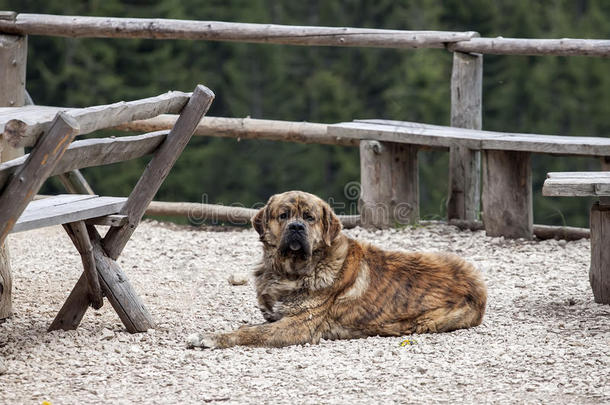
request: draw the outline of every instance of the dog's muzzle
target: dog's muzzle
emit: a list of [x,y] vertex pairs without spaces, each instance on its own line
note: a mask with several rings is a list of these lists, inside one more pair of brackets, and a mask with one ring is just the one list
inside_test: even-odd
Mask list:
[[302,256],[303,258],[307,258],[311,256],[311,247],[307,235],[307,231],[304,223],[300,221],[295,221],[287,225],[287,226],[280,244],[280,253],[285,256],[288,255]]

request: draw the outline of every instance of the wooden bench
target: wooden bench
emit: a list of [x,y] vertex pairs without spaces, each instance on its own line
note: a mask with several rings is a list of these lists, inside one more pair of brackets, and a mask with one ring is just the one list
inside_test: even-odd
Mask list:
[[596,303],[610,304],[610,172],[555,172],[548,174],[543,186],[543,195],[547,196],[584,197],[598,197],[599,201],[593,204],[590,211],[590,229],[591,251],[590,282]]
[[[192,93],[172,92],[153,98],[80,109],[32,106],[0,109],[0,127],[4,138],[14,147],[33,146],[28,155],[0,164],[0,246],[8,234],[53,225],[62,224],[81,256],[84,272],[48,330],[76,329],[89,305],[99,310],[103,302],[102,296],[106,296],[129,332],[133,333],[145,331],[155,326],[151,317],[116,260],[138,225],[146,209],[194,132],[195,128],[208,109],[214,97],[213,92],[200,84]],[[128,198],[67,194],[32,201],[48,176],[59,175],[82,168],[109,164],[145,156],[152,154],[152,158]],[[72,142],[76,135],[114,126],[137,119],[150,118],[165,113],[181,113],[172,130],[118,138],[94,138]],[[102,238],[94,225],[107,225],[111,227]],[[74,189],[89,188],[79,184],[72,184]]]
[[[560,136],[514,133],[506,133],[388,120],[359,120],[328,126],[328,134],[340,138],[360,140],[361,169],[361,212],[363,225],[386,227],[396,222],[417,222],[419,218],[419,197],[417,161],[417,151],[421,148],[458,148],[481,152],[483,159],[482,188],[483,221],[487,235],[530,239],[533,235],[532,190],[530,154],[535,153],[605,157],[610,155],[610,138]],[[450,176],[461,175],[467,177],[456,183],[466,184],[460,191],[452,190],[452,193],[463,193],[462,197],[472,209],[478,205],[479,195],[478,181],[479,171],[477,167],[463,167],[459,174],[450,172]],[[464,165],[473,165],[474,160],[467,160]]]

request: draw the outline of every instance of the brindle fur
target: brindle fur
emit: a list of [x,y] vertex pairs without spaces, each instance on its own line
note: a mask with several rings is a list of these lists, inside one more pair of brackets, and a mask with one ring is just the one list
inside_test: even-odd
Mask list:
[[[390,252],[350,238],[341,233],[341,224],[328,205],[316,196],[304,192],[293,191],[273,196],[252,220],[263,244],[264,255],[262,263],[255,272],[256,288],[259,307],[268,323],[242,327],[230,333],[194,335],[188,344],[195,347],[225,348],[237,345],[278,347],[307,343],[316,344],[322,339],[346,339],[370,336],[398,336],[416,333],[443,332],[480,325],[486,307],[486,288],[479,274],[472,265],[452,254]],[[286,237],[287,225],[295,221],[305,223],[305,235],[311,246],[311,255],[304,257],[298,254],[280,254],[282,241]],[[288,218],[280,219],[281,212],[288,212]]]

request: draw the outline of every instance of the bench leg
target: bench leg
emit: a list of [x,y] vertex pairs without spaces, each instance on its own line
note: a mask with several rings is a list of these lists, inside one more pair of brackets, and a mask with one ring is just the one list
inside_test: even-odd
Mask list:
[[483,208],[483,220],[487,236],[503,236],[507,238],[515,238],[533,239],[533,216],[530,154],[525,152],[494,150],[485,150],[484,155],[483,188],[482,196]]
[[[128,332],[132,333],[143,332],[155,327],[151,316],[128,280],[125,274],[115,261],[108,257],[101,246],[101,238],[93,226],[87,226],[91,240],[94,259],[100,282],[101,289],[122,321]],[[62,329],[67,330],[76,328],[80,322],[89,305],[89,289],[86,276],[83,274],[69,296],[66,302],[51,325],[49,330]]]
[[100,309],[103,305],[103,298],[93,255],[93,249],[84,221],[79,221],[74,223],[64,224],[64,228],[72,240],[80,255],[82,260],[84,271],[87,281],[91,305],[95,309]]
[[590,214],[591,265],[589,275],[590,282],[594,297],[595,303],[610,304],[610,249],[607,248],[610,246],[610,206],[597,203],[592,206]]
[[417,223],[419,219],[419,195],[417,146],[397,143],[362,140],[360,143],[361,185],[360,209],[362,225],[366,227],[386,228],[394,226]]

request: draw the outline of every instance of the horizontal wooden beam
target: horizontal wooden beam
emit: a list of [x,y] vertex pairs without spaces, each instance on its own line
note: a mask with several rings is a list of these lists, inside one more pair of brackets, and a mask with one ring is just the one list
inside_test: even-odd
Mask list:
[[189,100],[190,94],[178,91],[172,91],[159,96],[126,102],[122,101],[114,104],[96,106],[85,108],[73,108],[41,106],[9,107],[0,108],[0,130],[3,134],[4,139],[13,147],[27,147],[34,146],[39,136],[47,130],[57,113],[64,111],[66,115],[74,118],[80,127],[79,135],[90,133],[97,130],[119,125],[131,121],[145,119],[168,113],[179,113]]
[[314,46],[349,46],[391,48],[446,48],[452,51],[471,53],[517,55],[591,56],[600,57],[610,57],[610,40],[598,39],[574,39],[568,38],[550,39],[510,38],[480,38],[478,33],[470,31],[464,32],[434,31],[414,31],[337,27],[296,26],[208,21],[72,16],[33,14],[12,14],[10,19],[0,19],[0,32],[24,35],[40,35],[72,37],[127,38],[176,39],[242,42]]
[[[191,221],[196,223],[200,221],[216,221],[225,222],[232,225],[245,225],[249,223],[251,218],[259,211],[257,209],[235,206],[227,206],[212,204],[206,204],[186,202],[167,202],[153,201],[149,205],[146,211],[146,215],[173,216],[181,216],[188,217]],[[339,218],[345,228],[352,228],[360,224],[360,215],[338,215]]]
[[461,146],[476,150],[498,150],[565,155],[604,156],[610,155],[610,138],[595,137],[565,136],[499,132],[459,128],[402,121],[382,120],[357,120],[353,122],[347,122],[328,126],[328,135],[354,139],[367,139],[381,141],[422,145],[433,147],[446,147]]
[[[590,238],[590,230],[586,228],[563,226],[556,226],[533,224],[533,232],[536,237],[541,240],[554,239],[563,239],[569,241]],[[481,231],[485,229],[483,222],[477,221],[455,220],[450,220],[447,224],[455,226],[461,229],[468,229],[472,231]],[[431,224],[444,223],[439,221],[419,221],[423,225],[427,225]]]
[[568,38],[558,39],[537,39],[515,38],[506,38],[498,37],[496,38],[472,38],[466,41],[448,44],[447,48],[452,51],[457,51],[471,53],[491,54],[514,55],[523,55],[540,56],[544,55],[561,56],[583,56],[606,57],[610,57],[610,40],[588,39],[572,39]]
[[394,48],[444,48],[447,43],[467,40],[478,35],[474,32],[422,31],[410,31],[360,28],[296,26],[281,25],[187,20],[70,16],[35,14],[18,14],[14,20],[0,20],[0,32],[26,35],[45,35],[71,37],[136,38],[202,40],[318,46],[352,46]]
[[[247,118],[204,117],[196,127],[194,135],[244,139],[259,139],[310,144],[322,144],[352,146],[358,146],[359,140],[328,135],[327,130],[328,125],[319,123],[267,120]],[[164,114],[150,119],[131,122],[115,127],[120,130],[146,132],[172,128],[179,115]]]
[[[69,172],[76,169],[112,164],[141,157],[153,153],[166,138],[168,131],[158,131],[156,132],[133,136],[114,138],[94,138],[73,142],[66,150],[62,158],[52,171],[51,176]],[[0,164],[0,191],[8,180],[26,161],[29,155],[25,156]]]

